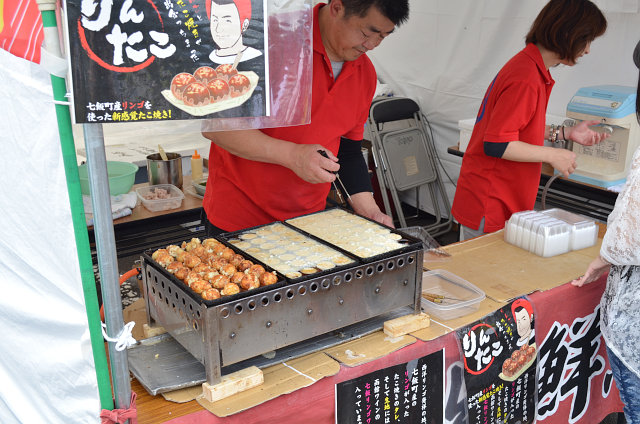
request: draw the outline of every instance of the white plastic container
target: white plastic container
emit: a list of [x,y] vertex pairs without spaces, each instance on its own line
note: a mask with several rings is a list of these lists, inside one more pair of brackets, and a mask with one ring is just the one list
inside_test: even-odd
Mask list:
[[552,220],[545,222],[538,226],[536,237],[537,241],[534,252],[536,255],[544,257],[550,257],[566,253],[570,251],[570,237],[571,233],[568,225],[562,221],[553,218]]
[[[480,302],[486,297],[484,292],[473,284],[454,274],[445,270],[437,269],[423,272],[421,305],[425,312],[436,318],[443,320],[448,320],[457,318],[473,312],[479,309]],[[425,298],[425,294],[444,296],[441,302],[437,302],[431,301]]]
[[598,226],[594,221],[578,214],[573,213],[557,208],[552,208],[542,212],[543,214],[554,217],[568,224],[571,228],[570,245],[570,250],[578,250],[593,246],[597,242],[598,234]]
[[458,125],[460,133],[459,140],[459,150],[462,152],[466,151],[466,149],[469,143],[472,133],[476,120],[475,118],[471,119],[467,119],[458,121]]
[[159,184],[155,185],[145,186],[136,189],[137,195],[145,208],[152,212],[156,212],[175,209],[181,206],[184,194],[179,188],[171,184]]

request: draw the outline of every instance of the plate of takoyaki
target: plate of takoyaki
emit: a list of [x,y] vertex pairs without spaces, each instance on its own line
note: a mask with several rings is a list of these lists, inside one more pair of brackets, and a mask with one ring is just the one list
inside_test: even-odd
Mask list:
[[512,352],[511,356],[504,361],[502,367],[502,371],[499,375],[500,378],[505,381],[514,381],[526,370],[532,365],[536,358],[536,348],[535,344],[530,345],[524,344],[521,348]]
[[239,106],[251,97],[260,77],[253,71],[238,71],[230,64],[224,64],[214,68],[205,65],[197,69],[194,73],[182,72],[175,75],[172,79],[169,90],[162,90],[163,97],[174,106],[194,116],[203,116]]

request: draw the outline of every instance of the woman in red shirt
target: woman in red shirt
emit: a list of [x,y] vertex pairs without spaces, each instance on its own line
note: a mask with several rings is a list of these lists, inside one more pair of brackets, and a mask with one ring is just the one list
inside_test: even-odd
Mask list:
[[605,139],[609,135],[591,130],[588,126],[598,124],[598,121],[582,121],[574,127],[545,126],[545,118],[548,101],[554,82],[548,69],[561,64],[573,67],[581,56],[589,53],[591,42],[606,31],[607,22],[601,11],[590,0],[551,0],[538,15],[526,37],[526,47],[505,64],[488,88],[479,110],[469,145],[464,157],[452,208],[453,217],[461,224],[461,240],[502,229],[513,212],[533,209],[538,187],[542,162],[546,162],[566,177],[575,170],[575,153],[568,150],[544,146],[544,139],[554,141],[570,140],[585,145],[592,145]]

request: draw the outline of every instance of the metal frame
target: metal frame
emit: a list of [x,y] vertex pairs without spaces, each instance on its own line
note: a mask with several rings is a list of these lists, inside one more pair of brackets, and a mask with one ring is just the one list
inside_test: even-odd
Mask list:
[[[416,190],[416,210],[420,207],[419,196],[420,188],[425,186],[431,198],[434,209],[435,222],[424,227],[433,237],[451,231],[453,219],[451,213],[450,203],[439,171],[435,147],[427,129],[427,124],[418,104],[412,99],[401,97],[392,97],[374,101],[371,107],[368,121],[372,136],[372,151],[376,173],[386,213],[392,215],[391,207],[387,193],[387,188],[391,195],[394,207],[401,227],[407,227],[406,218],[404,214],[398,193],[412,188]],[[392,139],[403,136],[418,137],[418,142],[422,144],[424,156],[420,158],[419,169],[430,171],[433,178],[428,175],[418,175],[414,182],[408,181],[398,184],[398,179],[394,177],[393,169],[397,164],[391,164],[386,147]],[[395,128],[385,129],[385,124],[390,126]],[[405,126],[401,130],[397,126]],[[442,202],[444,210],[440,207]]]
[[223,367],[315,337],[411,305],[415,314],[420,312],[423,251],[418,249],[315,278],[297,282],[256,294],[213,306],[208,306],[190,296],[174,278],[143,254],[141,261],[148,323],[156,322],[167,330],[172,337],[205,366],[207,383],[214,385],[221,381]]

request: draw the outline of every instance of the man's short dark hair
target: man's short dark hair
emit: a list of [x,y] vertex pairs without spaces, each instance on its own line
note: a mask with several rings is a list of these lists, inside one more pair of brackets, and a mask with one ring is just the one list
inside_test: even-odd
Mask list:
[[398,26],[407,21],[409,14],[409,9],[408,0],[342,0],[345,10],[345,17],[355,16],[354,15],[362,17],[366,15],[370,7],[374,6],[385,16],[394,23],[394,25]]
[[539,44],[546,49],[558,54],[561,59],[566,59],[575,63],[578,57],[588,44],[607,30],[607,20],[595,4],[588,0],[550,0],[538,15],[526,37],[526,43]]

